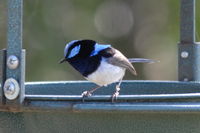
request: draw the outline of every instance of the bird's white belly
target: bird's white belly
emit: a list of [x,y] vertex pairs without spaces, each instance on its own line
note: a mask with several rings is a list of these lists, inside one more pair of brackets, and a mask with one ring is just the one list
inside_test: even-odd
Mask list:
[[121,79],[122,79],[125,73],[125,68],[123,68],[116,66],[113,65],[108,63],[104,60],[103,60],[100,65],[98,69],[94,72],[86,77],[86,79],[90,81],[95,83],[100,86],[105,86],[112,83],[117,82]]

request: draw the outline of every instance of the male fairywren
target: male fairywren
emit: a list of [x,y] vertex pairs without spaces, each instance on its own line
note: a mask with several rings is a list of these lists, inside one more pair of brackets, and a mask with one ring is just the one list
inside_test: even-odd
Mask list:
[[88,80],[98,85],[98,87],[92,89],[87,91],[84,91],[82,94],[83,98],[87,96],[91,96],[94,91],[103,86],[106,86],[113,83],[118,82],[119,82],[116,86],[116,90],[113,94],[112,96],[112,100],[113,102],[118,95],[119,95],[120,87],[121,82],[125,74],[125,71],[128,70],[134,75],[137,75],[136,71],[132,64],[130,63],[135,63],[139,62],[144,63],[151,63],[155,62],[154,60],[141,58],[135,58],[127,59],[121,52],[114,48],[109,45],[100,44],[92,40],[73,40],[66,45],[64,51],[64,58],[59,62],[62,63],[66,61],[67,61]]

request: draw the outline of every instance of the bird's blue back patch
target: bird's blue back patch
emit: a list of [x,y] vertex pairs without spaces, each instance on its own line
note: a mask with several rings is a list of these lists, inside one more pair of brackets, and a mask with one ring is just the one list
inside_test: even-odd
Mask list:
[[94,49],[92,53],[91,52],[90,56],[94,56],[98,54],[98,52],[107,48],[111,47],[111,45],[104,45],[96,43],[94,47]]
[[78,45],[71,50],[69,55],[68,58],[71,58],[75,56],[79,53],[81,47],[82,46]]

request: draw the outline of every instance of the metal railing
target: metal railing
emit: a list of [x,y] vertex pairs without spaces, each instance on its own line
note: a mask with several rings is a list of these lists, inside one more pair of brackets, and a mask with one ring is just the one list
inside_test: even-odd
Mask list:
[[200,109],[200,51],[199,43],[195,42],[195,0],[180,0],[181,6],[180,35],[180,39],[178,55],[179,60],[178,64],[179,72],[178,70],[179,81],[123,81],[122,87],[126,89],[121,90],[120,95],[116,103],[112,103],[110,94],[113,92],[114,87],[111,85],[106,88],[99,89],[92,97],[85,98],[83,103],[80,93],[89,88],[93,87],[92,83],[82,81],[50,82],[33,82],[25,83],[25,50],[22,49],[22,26],[23,0],[8,0],[8,41],[7,50],[0,50],[0,80],[1,84],[0,95],[0,110],[10,111],[43,110],[43,109],[62,110],[68,109],[69,110],[108,110],[145,111],[199,111]]

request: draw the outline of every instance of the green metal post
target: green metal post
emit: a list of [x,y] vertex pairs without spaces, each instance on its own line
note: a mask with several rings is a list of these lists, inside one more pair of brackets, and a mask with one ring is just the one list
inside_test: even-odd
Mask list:
[[181,43],[187,44],[194,43],[195,41],[195,5],[196,1],[194,0],[181,0],[181,11],[180,18],[181,16],[180,25],[180,29],[181,29],[180,33],[180,37]]
[[[23,18],[22,20],[23,14],[23,0],[8,0],[8,24],[7,43],[8,41],[7,48],[7,60],[6,75],[7,87],[4,83],[4,92],[5,96],[6,94],[9,96],[6,96],[7,100],[6,101],[6,105],[8,105],[17,106],[23,102],[24,98],[24,92],[25,92],[24,88],[25,68],[25,52],[22,48],[22,26]],[[16,99],[13,95],[14,92],[16,96]],[[17,92],[18,90],[19,88],[19,92]],[[16,82],[12,81],[15,80]]]
[[179,46],[179,53],[178,57],[179,61],[179,68],[178,72],[179,80],[182,81],[200,81],[200,47],[199,43],[195,42],[195,0],[181,0],[181,4],[180,25],[180,42],[178,46]]

